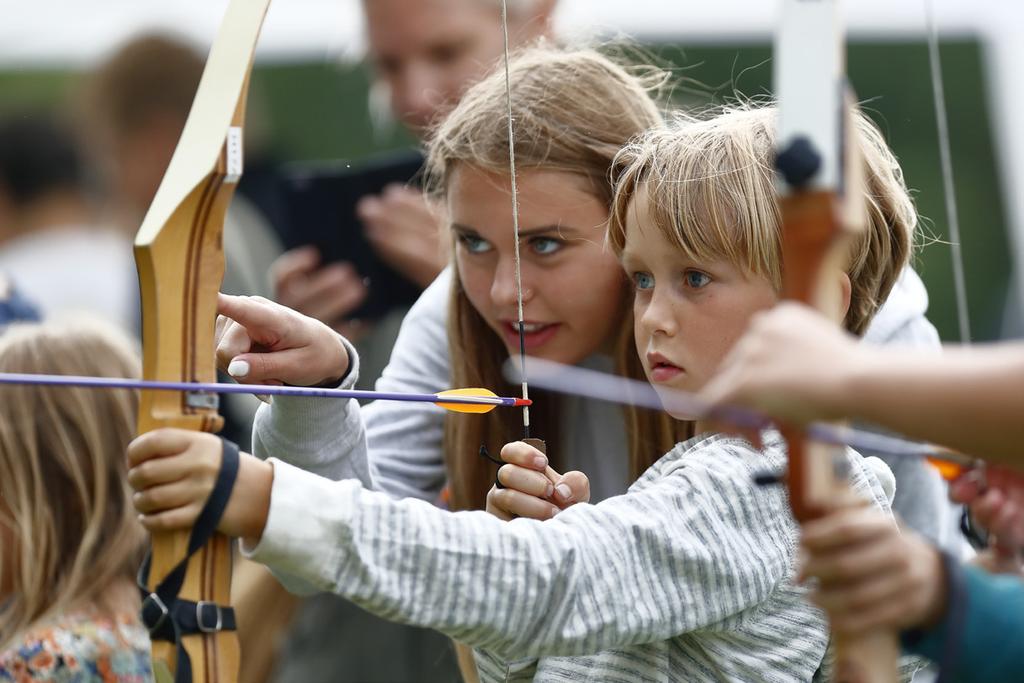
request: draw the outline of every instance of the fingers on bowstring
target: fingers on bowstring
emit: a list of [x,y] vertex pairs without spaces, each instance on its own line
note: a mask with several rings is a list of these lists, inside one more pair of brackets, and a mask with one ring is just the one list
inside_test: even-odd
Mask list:
[[577,471],[569,471],[557,479],[554,486],[554,500],[563,507],[580,502],[590,502],[590,486],[588,477],[584,473]]
[[502,519],[508,515],[540,520],[545,520],[553,517],[560,511],[557,506],[541,498],[510,488],[499,489],[492,487],[492,493],[488,497],[493,506],[504,512]]
[[486,511],[504,521],[509,521],[514,518],[513,514],[503,508],[500,504],[503,499],[496,494],[505,489],[500,489],[496,486],[492,486],[487,495],[486,500]]
[[502,448],[500,454],[502,459],[507,463],[511,463],[526,468],[544,472],[548,466],[548,459],[546,455],[539,450],[521,441],[506,443]]
[[554,485],[543,473],[514,464],[509,463],[499,467],[497,474],[497,479],[504,487],[517,490],[526,494],[542,498],[550,498],[555,492]]

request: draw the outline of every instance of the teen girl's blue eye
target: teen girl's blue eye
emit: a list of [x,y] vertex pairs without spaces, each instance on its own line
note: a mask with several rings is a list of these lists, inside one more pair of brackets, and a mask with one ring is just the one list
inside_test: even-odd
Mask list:
[[489,242],[475,235],[464,233],[457,233],[457,239],[470,254],[481,254],[489,251],[493,248]]
[[530,240],[530,245],[533,251],[540,255],[549,255],[560,251],[564,244],[561,240],[548,237],[536,237]]
[[650,273],[642,272],[635,272],[632,276],[634,287],[638,290],[645,290],[653,288],[654,284],[654,278]]
[[684,278],[687,285],[688,286],[694,289],[700,289],[710,283],[711,279],[708,275],[702,272],[694,270],[689,270],[684,273]]

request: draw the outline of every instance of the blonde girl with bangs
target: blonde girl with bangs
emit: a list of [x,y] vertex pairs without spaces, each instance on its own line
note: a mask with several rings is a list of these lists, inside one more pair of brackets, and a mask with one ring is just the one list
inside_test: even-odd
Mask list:
[[[139,600],[134,581],[147,537],[131,505],[123,451],[135,433],[138,393],[123,389],[91,389],[8,385],[0,388],[0,681],[94,681],[139,682],[152,680],[148,633],[138,618]],[[78,323],[13,324],[0,335],[0,372],[127,377],[140,376],[140,363],[132,344],[118,332],[96,324]]]
[[[397,500],[370,490],[372,472],[335,482],[276,459],[266,463],[247,455],[221,529],[244,539],[243,552],[270,567],[295,590],[329,590],[387,618],[437,629],[474,647],[483,680],[810,681],[823,673],[829,638],[825,616],[805,600],[805,590],[794,582],[798,532],[780,487],[757,488],[753,475],[760,469],[785,465],[784,445],[778,435],[767,433],[761,450],[681,414],[672,416],[697,435],[671,448],[623,494],[595,504],[576,504],[545,520],[520,518],[505,522],[480,512],[451,513],[413,499]],[[610,225],[611,240],[634,284],[634,336],[642,367],[656,387],[699,388],[754,313],[772,306],[778,297],[773,275],[780,270],[778,219],[772,186],[773,111],[727,112],[708,121],[688,120],[645,134],[620,154]],[[877,207],[867,235],[851,247],[854,266],[839,282],[849,302],[848,328],[863,329],[908,259],[916,217],[894,160],[877,133],[861,121],[860,128]],[[136,439],[128,453],[133,466],[160,457],[167,470],[146,475],[141,467],[132,474],[141,492],[136,504],[149,529],[165,529],[188,523],[187,506],[208,496],[213,480],[189,473],[195,462],[219,463],[221,442],[209,436],[164,429]],[[848,453],[852,487],[887,515],[890,503],[873,468],[852,451]],[[322,325],[293,316],[286,332],[308,359],[341,353],[309,340],[324,337]],[[186,478],[194,499],[180,509],[160,505],[163,487]],[[542,455],[521,441],[504,446],[502,455],[523,460]],[[362,442],[362,422],[352,420],[348,426]],[[291,433],[310,428],[310,422],[294,421]],[[356,443],[355,463],[366,449]]]

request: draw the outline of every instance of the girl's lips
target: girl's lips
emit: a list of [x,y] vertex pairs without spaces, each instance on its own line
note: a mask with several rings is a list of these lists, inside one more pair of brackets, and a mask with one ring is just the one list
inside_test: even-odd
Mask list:
[[[560,323],[541,324],[527,323],[527,327],[524,332],[523,339],[526,350],[531,350],[539,347],[548,342],[557,332],[561,325]],[[504,322],[502,326],[507,344],[512,348],[518,350],[519,346],[519,333],[518,322]]]
[[662,363],[651,366],[650,379],[652,382],[663,383],[668,382],[684,372],[681,368],[670,364]]
[[648,366],[650,369],[649,380],[658,383],[669,382],[683,372],[682,368],[673,364],[664,356],[659,353],[648,353],[646,357]]

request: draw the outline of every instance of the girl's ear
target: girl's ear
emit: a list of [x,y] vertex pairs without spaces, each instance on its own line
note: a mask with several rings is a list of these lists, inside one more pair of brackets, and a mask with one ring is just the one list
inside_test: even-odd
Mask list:
[[846,272],[841,272],[839,277],[841,313],[839,319],[844,321],[850,306],[852,286],[849,276]]

